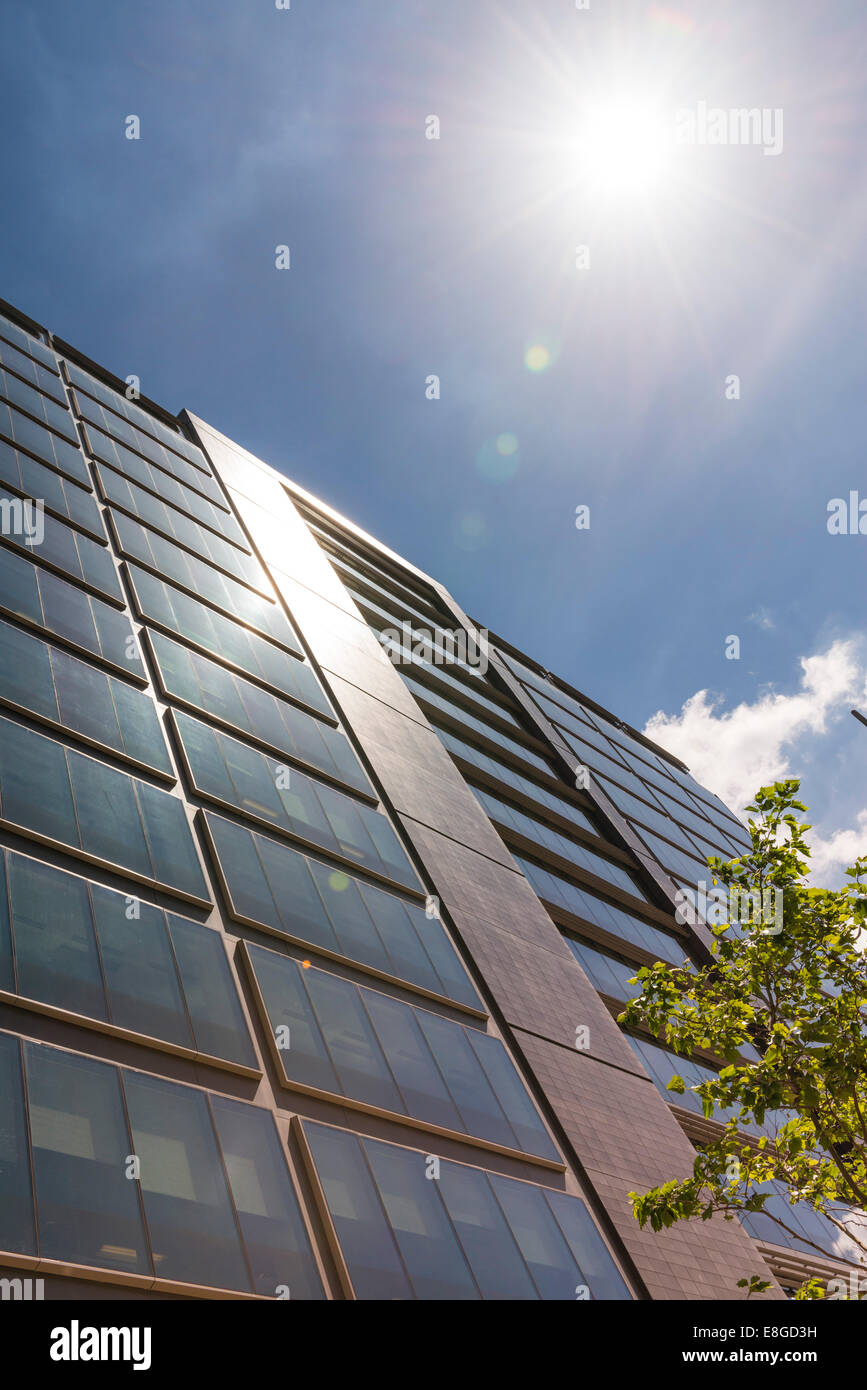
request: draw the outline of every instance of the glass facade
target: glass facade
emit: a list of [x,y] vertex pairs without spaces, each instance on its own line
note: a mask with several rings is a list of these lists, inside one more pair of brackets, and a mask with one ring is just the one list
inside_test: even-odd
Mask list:
[[[657,1294],[655,1270],[596,1177],[609,1160],[584,1153],[610,1121],[605,1107],[619,1077],[640,1078],[659,1124],[695,1119],[695,1102],[665,1091],[666,1053],[648,1039],[622,1036],[610,1014],[634,992],[627,982],[648,961],[690,962],[701,945],[677,924],[660,882],[700,880],[707,855],[740,853],[746,830],[718,799],[642,736],[492,640],[483,655],[443,589],[202,424],[146,400],[6,307],[0,329],[0,1265],[35,1264],[62,1291],[70,1277],[158,1296],[295,1299],[622,1300]],[[571,1039],[575,999],[598,992],[610,1053],[595,1110]],[[591,791],[569,774],[576,761],[591,770]],[[706,1074],[707,1060],[686,1058],[691,1083]],[[749,1231],[761,1243],[775,1240],[759,1217]]]

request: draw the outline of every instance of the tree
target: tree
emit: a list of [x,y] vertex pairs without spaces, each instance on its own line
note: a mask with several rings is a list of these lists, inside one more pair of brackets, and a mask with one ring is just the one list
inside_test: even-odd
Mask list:
[[[715,1077],[691,1088],[700,1096],[706,1119],[722,1117],[719,1137],[701,1144],[690,1178],[669,1181],[644,1194],[630,1193],[638,1223],[659,1230],[691,1217],[736,1219],[738,1213],[763,1212],[780,1227],[792,1231],[785,1203],[767,1211],[771,1182],[792,1203],[808,1203],[861,1261],[867,1251],[867,1181],[867,1042],[863,1018],[867,999],[867,963],[861,942],[867,908],[863,879],[867,871],[867,856],[847,870],[848,885],[834,892],[808,885],[809,849],[804,837],[810,826],[795,815],[808,810],[797,798],[800,783],[792,778],[761,789],[748,810],[752,849],[738,860],[708,859],[718,898],[728,897],[728,911],[706,914],[714,940],[705,965],[674,967],[659,962],[636,973],[643,990],[618,1020],[634,1028],[644,1027],[682,1056],[702,1048],[724,1064]],[[827,1296],[821,1283],[810,1279],[795,1293],[800,1298]],[[747,1270],[741,1284],[750,1294],[769,1286]],[[783,906],[775,921],[755,907],[770,900]],[[675,1075],[667,1089],[683,1094],[686,1083]],[[760,1138],[745,1134],[743,1128],[764,1130]]]

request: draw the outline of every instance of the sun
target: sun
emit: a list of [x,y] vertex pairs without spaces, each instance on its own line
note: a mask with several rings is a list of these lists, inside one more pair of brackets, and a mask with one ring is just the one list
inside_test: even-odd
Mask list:
[[661,190],[671,170],[675,131],[669,114],[650,98],[627,96],[590,101],[579,116],[574,140],[575,174],[591,193],[613,195],[647,195]]

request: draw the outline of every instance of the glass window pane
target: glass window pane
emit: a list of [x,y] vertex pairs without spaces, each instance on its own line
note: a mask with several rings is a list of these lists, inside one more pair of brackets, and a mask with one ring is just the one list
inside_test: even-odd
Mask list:
[[193,1049],[195,1045],[188,1021],[166,930],[163,911],[137,900],[132,905],[125,895],[91,884],[91,897],[105,976],[112,1022],[117,1026]]
[[141,1164],[140,1183],[156,1273],[164,1278],[222,1288],[250,1291],[250,1281],[242,1253],[239,1234],[205,1096],[201,1092],[131,1072],[124,1072],[123,1080],[133,1139],[133,1149]]
[[342,1089],[334,1070],[312,1005],[302,982],[300,969],[294,960],[249,944],[249,954],[267,1015],[267,1023],[279,1051],[284,1073],[289,1080],[339,1095]]
[[64,749],[57,743],[4,719],[0,719],[0,813],[8,821],[67,844],[79,845]]
[[265,836],[253,834],[252,838],[256,846],[275,902],[278,906],[280,923],[287,933],[340,954],[341,948],[316,888],[311,872],[312,861],[288,846],[281,845]]
[[462,1027],[448,1020],[440,1018],[426,1010],[418,1010],[418,1020],[457,1106],[467,1132],[513,1149],[520,1147]]
[[[115,750],[122,749],[120,732],[107,676],[88,664],[70,656],[55,647],[51,653],[53,671],[57,686],[61,720],[67,727]],[[147,697],[136,692],[135,698],[150,702]]]
[[361,990],[362,998],[401,1092],[407,1113],[421,1120],[461,1132],[463,1125],[411,1007],[371,990]]
[[559,1155],[525,1087],[501,1040],[469,1027],[466,1034],[484,1069],[499,1102],[524,1152],[557,1159]]
[[575,1301],[577,1289],[587,1282],[573,1257],[562,1233],[545,1201],[542,1191],[526,1183],[491,1175],[490,1181],[526,1263],[543,1300]]
[[24,996],[97,1019],[107,1019],[104,988],[92,921],[86,881],[43,863],[11,853],[8,859],[13,938],[18,977],[18,992]]
[[135,787],[151,858],[156,879],[208,902],[209,896],[196,852],[192,835],[183,804],[179,798],[159,790],[144,782],[136,781]]
[[134,1152],[126,1125],[117,1070],[112,1066],[36,1044],[24,1043],[41,1254],[45,1257],[140,1273],[152,1273],[145,1244],[137,1182],[126,1177],[128,1157]]
[[[406,1113],[406,1108],[394,1083],[385,1058],[361,1004],[357,987],[346,981],[314,968],[304,971],[304,979],[344,1094],[350,1098],[399,1113]],[[292,1064],[292,1052],[283,1059],[288,1070]]]
[[484,1298],[488,1300],[538,1300],[539,1296],[513,1236],[483,1172],[458,1163],[442,1162],[438,1184],[441,1197],[454,1225],[473,1274]]
[[363,1144],[389,1221],[417,1298],[423,1300],[475,1300],[480,1296],[439,1194],[437,1181],[426,1179],[424,1154],[367,1139]]
[[3,611],[41,625],[43,620],[35,567],[27,560],[4,548],[0,548],[0,607]]
[[304,1131],[340,1246],[349,1271],[356,1297],[360,1300],[406,1300],[414,1297],[379,1197],[356,1137],[346,1132],[305,1121]]
[[[45,625],[53,632],[89,652],[99,654],[100,648],[96,635],[93,613],[89,596],[79,589],[63,580],[44,571],[38,571],[38,583],[42,598]],[[125,621],[120,614],[115,614],[118,619]]]
[[392,973],[437,993],[447,993],[443,983],[434,969],[417,935],[404,904],[392,894],[368,884],[360,883],[359,889],[390,959]]
[[7,851],[0,849],[0,989],[15,992],[15,978],[13,965],[7,887],[6,861],[8,856]]
[[311,860],[310,868],[338,938],[341,952],[348,957],[368,964],[386,973],[391,973],[392,967],[354,879],[341,871]]
[[18,1039],[8,1034],[0,1034],[0,1249],[17,1254],[36,1254],[36,1246],[28,1139],[20,1056]]
[[417,904],[406,903],[404,907],[419,939],[441,982],[442,992],[449,997],[477,1008],[482,1008],[481,1000],[444,928],[437,918],[428,918],[424,909]]
[[36,638],[4,622],[0,622],[0,699],[54,721],[59,719],[48,647]]
[[221,934],[202,925],[169,913],[167,919],[198,1050],[205,1054],[230,1060],[252,1067],[257,1063]]
[[292,1300],[321,1300],[324,1293],[273,1118],[264,1110],[213,1095],[211,1107],[256,1292],[274,1298],[279,1288],[286,1287]]
[[95,856],[130,868],[148,878],[152,870],[131,779],[119,772],[82,755],[69,751],[70,769],[83,850]]
[[256,849],[252,832],[247,828],[206,812],[205,820],[212,839],[215,856],[228,893],[232,914],[277,928],[281,926],[281,920]]
[[544,1195],[569,1245],[574,1258],[581,1270],[594,1298],[609,1300],[631,1300],[631,1296],[585,1204],[579,1198],[560,1192],[546,1191]]
[[146,765],[168,773],[173,772],[156,707],[150,697],[117,680],[109,678],[108,682],[121,734],[121,746],[127,755]]

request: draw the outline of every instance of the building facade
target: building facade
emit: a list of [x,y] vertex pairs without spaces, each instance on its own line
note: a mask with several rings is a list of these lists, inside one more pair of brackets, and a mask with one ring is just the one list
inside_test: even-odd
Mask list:
[[[654,960],[706,959],[708,932],[675,920],[677,886],[700,881],[708,853],[730,858],[748,841],[743,825],[672,756],[467,617],[446,589],[192,414],[173,416],[4,303],[0,339],[0,1281],[29,1297],[130,1299],[737,1299],[741,1277],[770,1277],[774,1298],[809,1274],[839,1272],[846,1252],[817,1257],[810,1217],[796,1212],[790,1245],[770,1222],[687,1224],[657,1236],[636,1226],[627,1194],[691,1170],[694,1148],[713,1126],[666,1089],[675,1063],[651,1038],[627,1035],[617,1024],[635,969]],[[676,1067],[695,1079],[714,1064],[698,1056]]]

